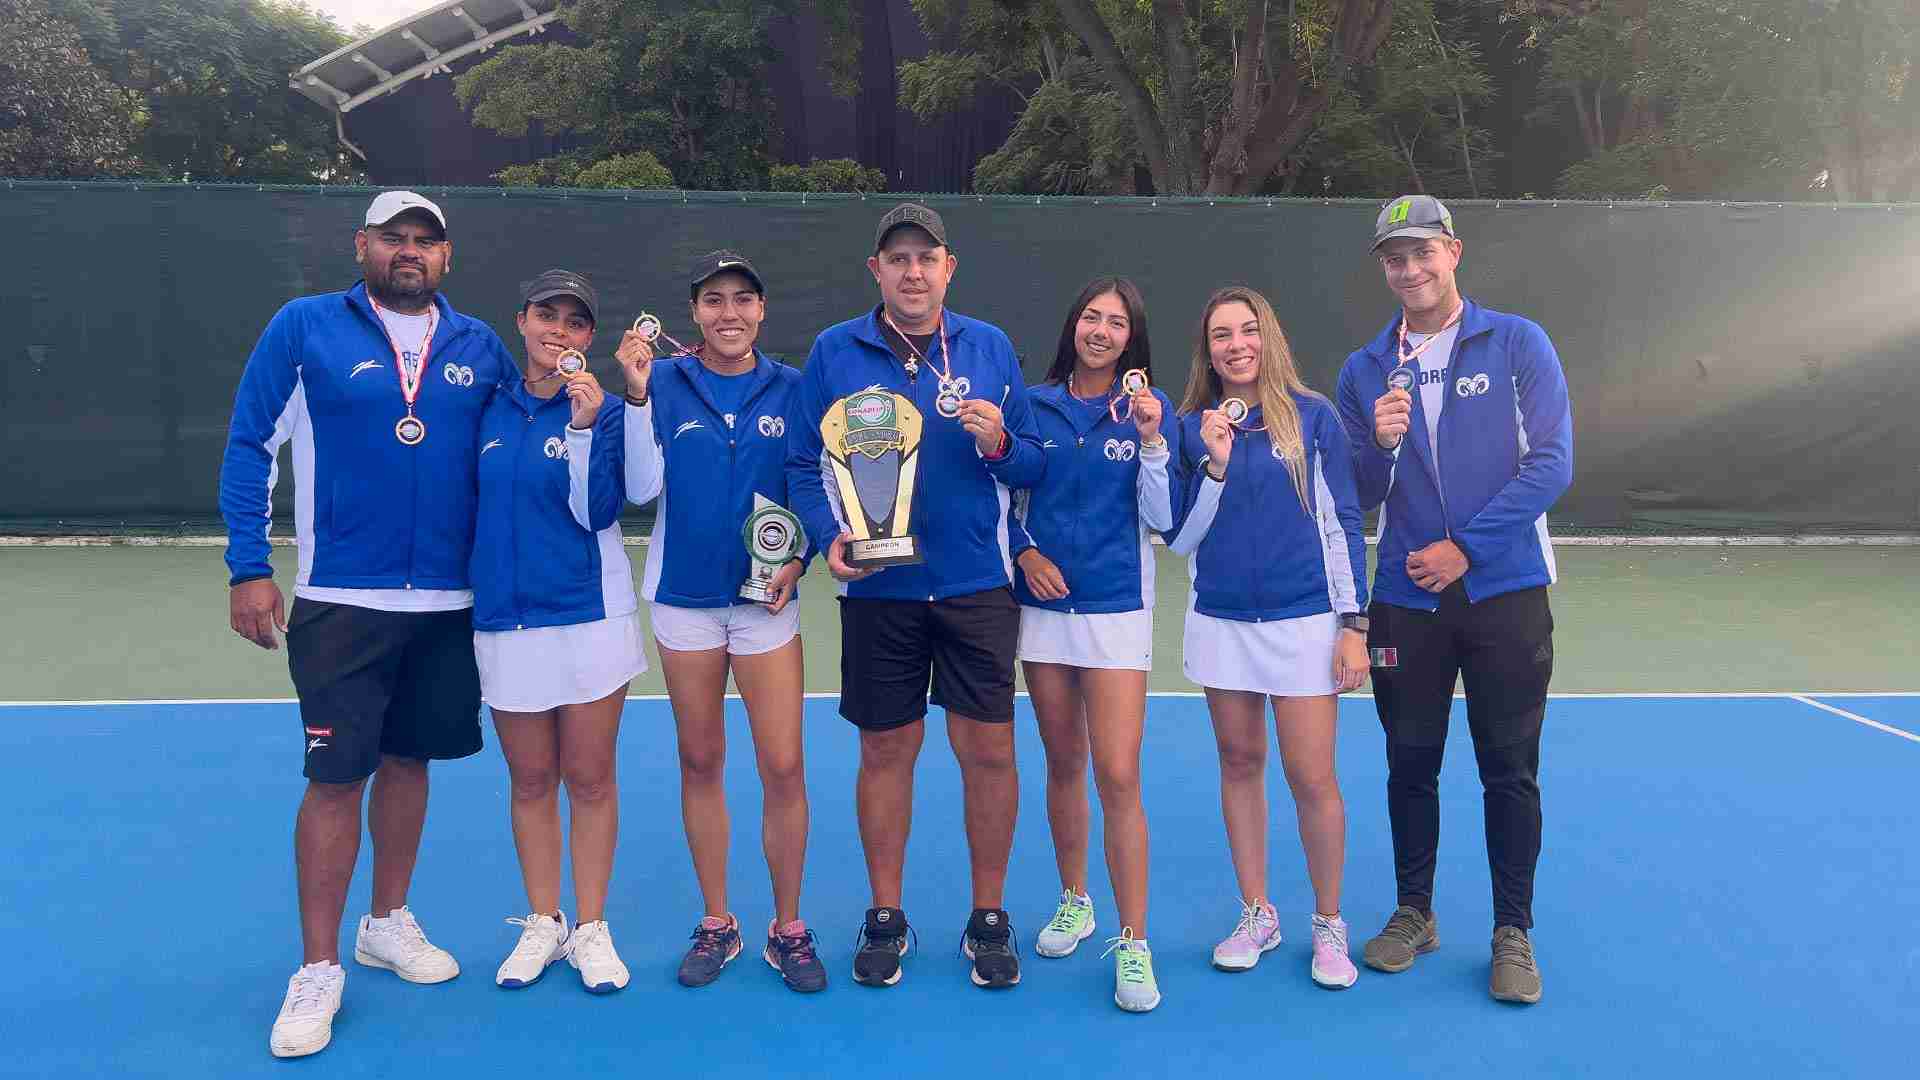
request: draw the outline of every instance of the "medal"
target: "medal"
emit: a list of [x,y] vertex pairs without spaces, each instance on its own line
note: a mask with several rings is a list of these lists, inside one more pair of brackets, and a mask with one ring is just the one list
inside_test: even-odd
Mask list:
[[398,441],[407,446],[416,446],[425,439],[426,428],[424,422],[417,417],[410,414],[399,420],[395,426],[395,434]]
[[650,313],[643,312],[633,323],[633,330],[640,335],[642,339],[650,344],[662,338],[682,354],[692,354],[694,351],[676,340],[670,335],[664,333],[663,326],[659,318]]
[[935,405],[936,412],[948,418],[958,417],[963,399],[956,393],[943,389],[936,398]]
[[557,357],[555,364],[557,373],[564,378],[570,379],[581,374],[587,367],[587,359],[583,353],[575,349],[567,349]]
[[1220,410],[1229,423],[1237,427],[1246,419],[1250,410],[1248,404],[1243,400],[1237,397],[1230,397],[1221,402]]
[[415,402],[419,394],[437,322],[437,305],[429,303],[427,328],[419,354],[412,365],[408,364],[401,349],[388,330],[384,321],[377,318],[381,313],[380,306],[369,290],[367,298],[394,353],[395,367],[407,413],[395,426],[396,437],[403,445],[416,446],[425,439],[426,425],[414,415]]
[[1409,366],[1399,366],[1392,370],[1387,377],[1386,384],[1390,390],[1399,390],[1411,392],[1416,380],[1414,369]]
[[1122,375],[1120,382],[1123,393],[1130,397],[1138,394],[1148,389],[1150,382],[1146,370],[1137,368],[1129,370]]

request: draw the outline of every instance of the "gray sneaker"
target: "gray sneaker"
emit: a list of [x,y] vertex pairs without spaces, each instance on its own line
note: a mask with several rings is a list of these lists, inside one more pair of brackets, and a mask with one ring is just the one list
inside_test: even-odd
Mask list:
[[1053,919],[1036,937],[1035,948],[1039,956],[1051,958],[1066,957],[1075,951],[1078,945],[1094,932],[1095,924],[1093,907],[1090,897],[1064,888]]
[[1496,1000],[1525,1004],[1536,1004],[1542,997],[1542,982],[1527,931],[1517,927],[1503,926],[1495,929],[1492,940],[1492,960],[1489,992]]
[[1418,955],[1433,951],[1438,947],[1437,920],[1410,906],[1402,905],[1396,909],[1379,935],[1367,942],[1363,948],[1363,960],[1369,968],[1388,973],[1400,973],[1410,968]]

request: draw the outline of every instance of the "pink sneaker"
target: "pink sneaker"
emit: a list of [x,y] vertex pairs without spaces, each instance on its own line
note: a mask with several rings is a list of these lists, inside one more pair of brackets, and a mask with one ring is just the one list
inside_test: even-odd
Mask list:
[[1347,924],[1339,917],[1328,918],[1317,913],[1312,916],[1313,953],[1311,976],[1316,983],[1327,989],[1347,989],[1357,981],[1357,969],[1349,957]]
[[1212,964],[1220,970],[1238,972],[1252,969],[1258,962],[1262,954],[1278,946],[1282,940],[1277,913],[1270,904],[1262,902],[1254,905],[1243,904],[1240,920],[1231,934],[1213,949]]

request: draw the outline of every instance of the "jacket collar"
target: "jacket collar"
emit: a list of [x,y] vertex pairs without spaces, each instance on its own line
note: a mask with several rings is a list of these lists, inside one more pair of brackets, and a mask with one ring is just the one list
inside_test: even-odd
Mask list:
[[[709,392],[705,381],[698,377],[703,365],[698,358],[690,354],[680,354],[663,361],[667,367],[676,372],[714,415],[720,415],[720,410]],[[745,410],[775,377],[775,363],[756,347],[754,351],[755,365],[749,374],[751,379],[747,392],[742,399],[741,409]]]
[[[866,313],[865,317],[857,321],[854,327],[854,338],[891,354],[893,350],[883,334],[883,324],[880,318],[881,306],[877,305]],[[949,341],[958,342],[970,327],[976,324],[976,320],[960,315],[949,308],[943,310],[942,315]]]
[[[456,335],[465,331],[465,319],[456,313],[445,296],[436,290],[432,301],[439,315],[432,344],[435,349]],[[365,280],[361,279],[344,294],[345,303],[372,323],[384,335],[386,331],[369,299]]]

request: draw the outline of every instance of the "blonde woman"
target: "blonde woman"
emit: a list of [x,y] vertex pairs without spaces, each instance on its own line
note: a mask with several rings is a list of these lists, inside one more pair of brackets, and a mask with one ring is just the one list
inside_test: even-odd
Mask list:
[[1266,712],[1269,700],[1314,892],[1312,979],[1326,988],[1344,989],[1357,979],[1339,906],[1344,855],[1345,811],[1335,775],[1336,694],[1359,687],[1367,676],[1365,548],[1347,438],[1333,406],[1302,382],[1280,324],[1267,300],[1252,289],[1228,286],[1206,303],[1181,416],[1176,482],[1181,486],[1169,547],[1188,558],[1193,585],[1183,642],[1184,672],[1205,690],[1220,759],[1222,809],[1243,906],[1239,922],[1212,955],[1221,971],[1246,971],[1282,940],[1267,885]]

